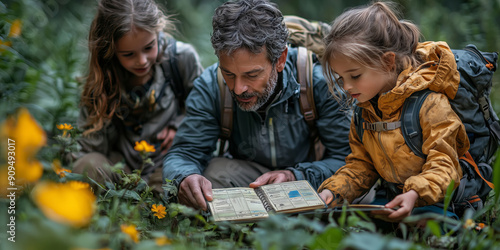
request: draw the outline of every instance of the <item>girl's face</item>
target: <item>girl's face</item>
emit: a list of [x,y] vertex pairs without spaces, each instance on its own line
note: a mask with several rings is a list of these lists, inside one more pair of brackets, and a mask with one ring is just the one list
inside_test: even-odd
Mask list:
[[157,34],[149,32],[139,28],[130,31],[117,41],[116,46],[116,55],[119,61],[124,68],[135,76],[137,78],[132,80],[133,83],[139,85],[145,84],[152,76],[152,66],[155,64],[158,52],[157,39]]
[[390,73],[376,70],[363,66],[351,60],[347,57],[343,55],[339,55],[329,60],[329,63],[333,70],[339,75],[339,79],[343,82],[343,89],[360,102],[364,102],[368,101],[377,95],[384,93],[392,89],[396,83]]

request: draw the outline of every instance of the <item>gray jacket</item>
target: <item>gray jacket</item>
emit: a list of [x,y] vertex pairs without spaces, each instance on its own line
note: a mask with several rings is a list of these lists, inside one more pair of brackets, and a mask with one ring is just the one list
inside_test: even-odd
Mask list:
[[[135,142],[144,140],[150,144],[155,145],[156,151],[151,156],[156,165],[143,170],[143,174],[147,174],[151,172],[156,168],[162,166],[164,155],[160,154],[160,146],[161,142],[156,139],[157,135],[161,130],[167,126],[177,128],[184,116],[179,107],[179,104],[170,85],[165,83],[170,73],[169,69],[162,69],[161,64],[156,64],[154,77],[150,87],[141,98],[134,98],[132,92],[144,92],[144,89],[138,88],[130,92],[122,91],[122,105],[120,111],[123,115],[122,119],[115,115],[111,121],[105,123],[103,129],[94,133],[87,137],[83,137],[78,140],[82,150],[75,156],[78,158],[84,154],[90,152],[98,152],[108,156],[113,151],[120,153],[125,159],[127,166],[133,169],[139,169],[142,165],[142,159],[139,153],[134,150]],[[179,72],[183,81],[184,87],[189,90],[192,89],[193,82],[203,71],[198,55],[194,48],[189,44],[177,41],[176,45],[177,47],[176,54]],[[88,113],[86,109],[82,107],[78,121],[78,127],[83,130]],[[169,60],[168,50],[164,51],[163,60]],[[148,103],[152,100],[153,95],[156,103],[153,108]]]
[[[350,113],[343,110],[337,101],[332,98],[322,72],[320,65],[315,65],[313,74],[314,84],[314,96],[316,108],[319,118],[316,123],[322,141],[326,149],[324,160],[312,162],[308,155],[310,142],[309,137],[309,128],[300,110],[299,97],[299,84],[296,79],[296,49],[289,47],[286,65],[282,73],[283,85],[282,95],[267,108],[265,120],[256,112],[244,112],[234,103],[233,129],[229,143],[229,149],[233,158],[253,161],[274,170],[288,169],[293,172],[298,180],[306,179],[316,188],[345,164],[345,158],[350,152],[348,137],[350,121]],[[178,186],[186,176],[193,174],[202,174],[212,156],[218,140],[220,131],[220,97],[216,74],[218,65],[214,64],[208,68],[204,72],[194,83],[194,87],[186,102],[187,110],[186,116],[178,130],[172,147],[165,158],[163,169],[163,177],[173,181]]]

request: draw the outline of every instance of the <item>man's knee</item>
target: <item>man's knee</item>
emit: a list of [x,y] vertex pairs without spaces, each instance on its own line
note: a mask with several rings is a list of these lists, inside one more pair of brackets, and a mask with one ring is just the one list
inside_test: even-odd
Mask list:
[[255,162],[248,161],[236,159],[231,159],[220,157],[216,157],[218,158],[213,158],[204,172],[203,175],[206,178],[212,183],[212,188],[231,187],[246,187],[257,178],[264,173],[270,171],[269,169]]
[[213,158],[210,162],[206,169],[203,173],[203,176],[209,180],[212,184],[212,188],[234,187],[234,183],[232,183],[231,179],[231,175],[235,175],[234,171],[231,171],[233,167],[232,166],[232,160],[225,158]]

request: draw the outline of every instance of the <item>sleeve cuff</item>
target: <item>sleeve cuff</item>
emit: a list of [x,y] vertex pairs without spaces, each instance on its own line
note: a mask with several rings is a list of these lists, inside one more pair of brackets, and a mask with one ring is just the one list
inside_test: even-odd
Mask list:
[[305,176],[303,172],[292,167],[288,167],[287,169],[286,167],[286,170],[290,170],[294,175],[297,181],[298,180],[305,180]]

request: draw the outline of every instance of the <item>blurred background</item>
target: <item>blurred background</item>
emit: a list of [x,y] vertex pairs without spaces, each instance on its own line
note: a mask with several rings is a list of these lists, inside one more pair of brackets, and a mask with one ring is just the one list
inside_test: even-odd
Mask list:
[[[78,1],[62,0],[10,0],[0,2],[0,122],[5,119],[6,115],[20,106],[26,106],[49,134],[56,130],[55,124],[66,123],[74,124],[78,115],[78,108],[81,80],[87,69],[88,58],[87,43],[88,28],[95,13],[96,0],[82,0]],[[423,0],[417,1],[399,0],[403,17],[416,23],[420,28],[426,40],[444,40],[453,48],[461,48],[470,43],[475,44],[481,51],[500,51],[500,0]],[[193,44],[197,50],[205,67],[217,61],[210,44],[211,20],[214,9],[225,1],[187,0],[157,0],[164,8],[167,14],[172,15],[176,20],[177,31],[175,35],[177,39]],[[329,23],[346,8],[370,3],[362,0],[274,0],[285,15],[298,15],[307,19],[321,21]],[[500,73],[496,72],[491,98],[498,115],[500,111]],[[19,25],[18,33],[12,33],[13,25]]]

